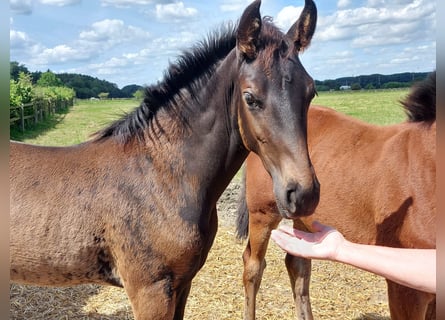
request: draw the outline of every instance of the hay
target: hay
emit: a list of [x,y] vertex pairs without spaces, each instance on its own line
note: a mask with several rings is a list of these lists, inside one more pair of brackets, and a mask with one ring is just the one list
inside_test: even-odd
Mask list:
[[[185,319],[207,319],[211,320],[234,319],[243,319],[244,297],[242,282],[242,253],[246,244],[235,239],[234,217],[239,186],[233,182],[219,201],[219,229],[206,263],[194,280],[186,308]],[[311,297],[313,314],[316,319],[388,320],[389,316],[386,293],[386,284],[383,279],[372,274],[358,270],[349,266],[325,261],[313,261],[311,288]],[[61,288],[47,288],[10,284],[10,319],[95,319],[112,320],[133,319],[130,305],[123,289],[90,285]],[[284,254],[275,244],[271,243],[266,257],[267,265],[257,299],[257,319],[279,320],[295,319],[291,291],[284,262]]]

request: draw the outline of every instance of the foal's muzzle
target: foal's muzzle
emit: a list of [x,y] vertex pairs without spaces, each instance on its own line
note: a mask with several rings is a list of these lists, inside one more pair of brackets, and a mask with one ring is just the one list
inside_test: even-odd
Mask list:
[[315,175],[314,176],[313,181],[309,186],[305,188],[298,182],[289,182],[283,190],[276,190],[275,194],[277,198],[277,206],[280,212],[283,217],[292,219],[310,215],[314,212],[318,204],[320,195],[320,185]]

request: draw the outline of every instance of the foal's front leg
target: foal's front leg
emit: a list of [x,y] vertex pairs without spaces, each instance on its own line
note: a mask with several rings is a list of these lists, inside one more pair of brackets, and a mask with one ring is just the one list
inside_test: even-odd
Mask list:
[[[202,268],[207,258],[209,252],[213,244],[216,235],[218,224],[217,210],[215,206],[212,210],[209,218],[209,222],[208,229],[206,233],[206,239],[205,244],[202,250],[201,255],[199,262],[195,259],[195,262],[198,262],[198,269],[195,271],[198,272]],[[182,288],[178,291],[178,295],[176,301],[176,307],[173,320],[180,320],[184,318],[184,316],[187,299],[191,290],[192,280],[191,280],[183,284]]]
[[[124,286],[130,301],[135,319],[138,320],[181,320],[184,318],[184,312],[188,296],[190,292],[192,282],[191,281],[195,273],[184,275],[175,274],[168,272],[164,275],[157,275],[162,277],[153,283],[153,279],[147,279],[148,272],[140,273],[134,271],[127,274],[129,277]],[[175,287],[174,280],[183,277],[191,280],[185,280],[180,284]]]
[[133,282],[131,281],[125,284],[125,289],[129,298],[132,308],[135,320],[170,320],[174,319],[177,292],[170,290],[171,286],[170,279],[162,279],[145,287],[142,281],[138,282],[138,281]]
[[[293,294],[296,313],[296,319],[301,320],[311,320],[313,319],[310,301],[309,291],[311,271],[311,261],[312,260],[293,256],[289,254],[286,254],[285,262],[289,277]],[[297,229],[308,231],[301,221],[297,219],[298,220],[294,220],[293,227]]]
[[303,258],[293,256],[289,254],[286,254],[285,262],[289,277],[293,294],[295,305],[296,315],[296,319],[301,320],[313,320],[309,294],[309,290],[311,270],[311,260]]
[[188,297],[191,289],[191,282],[187,283],[178,295],[175,313],[173,319],[176,320],[182,320],[184,317],[185,308],[187,300]]
[[244,320],[255,320],[256,298],[262,278],[263,272],[266,266],[265,256],[270,237],[271,230],[276,228],[281,219],[280,215],[269,212],[259,211],[249,211],[249,239],[245,250],[243,254],[244,269],[243,276],[243,281],[245,293]]

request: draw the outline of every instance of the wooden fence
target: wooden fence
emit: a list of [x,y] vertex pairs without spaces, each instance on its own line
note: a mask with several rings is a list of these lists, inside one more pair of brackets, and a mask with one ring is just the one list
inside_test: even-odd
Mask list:
[[25,130],[25,124],[31,121],[31,122],[35,124],[47,118],[51,115],[58,112],[65,110],[71,106],[73,107],[74,99],[64,100],[37,100],[33,102],[14,107],[10,107],[10,124],[14,124],[18,123],[23,131]]

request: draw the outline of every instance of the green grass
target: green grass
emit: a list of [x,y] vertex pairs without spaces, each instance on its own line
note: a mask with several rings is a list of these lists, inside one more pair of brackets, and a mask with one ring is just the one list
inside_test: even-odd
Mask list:
[[59,146],[75,144],[85,141],[95,132],[102,128],[107,124],[120,117],[126,112],[130,111],[139,105],[139,101],[128,99],[130,100],[112,100],[98,101],[80,100],[64,114],[60,114],[50,119],[37,124],[35,127],[22,133],[16,129],[10,132],[11,139],[33,144]]
[[[85,141],[95,132],[109,123],[138,106],[139,102],[135,100],[114,100],[98,101],[80,100],[67,112],[40,123],[31,129],[23,133],[16,129],[11,129],[11,139],[33,144],[58,146],[75,144]],[[372,123],[384,125],[401,122],[406,118],[399,101],[407,95],[408,89],[403,90],[385,91],[375,91],[321,92],[314,99],[312,103],[331,107],[339,111]]]
[[399,90],[384,90],[362,91],[347,91],[321,92],[313,99],[312,104],[327,106],[331,107],[339,111],[363,120],[370,123],[384,125],[392,124],[401,122],[405,120],[406,116],[399,101],[404,99],[408,93],[410,89],[401,89]]

